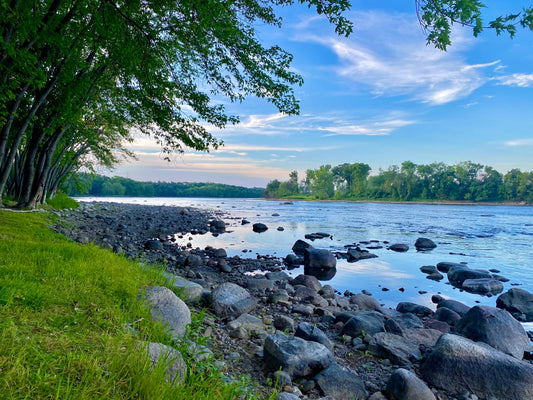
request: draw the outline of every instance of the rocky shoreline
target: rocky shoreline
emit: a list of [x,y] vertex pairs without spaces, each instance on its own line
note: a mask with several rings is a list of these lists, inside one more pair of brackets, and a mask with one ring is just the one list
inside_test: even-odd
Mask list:
[[[264,393],[272,392],[271,383],[277,381],[282,391],[278,399],[436,399],[440,400],[513,399],[533,399],[533,370],[530,341],[523,327],[511,314],[522,320],[533,321],[533,295],[520,289],[512,289],[498,298],[498,308],[483,306],[470,307],[459,302],[436,295],[432,299],[436,305],[436,311],[421,305],[405,302],[399,303],[395,309],[384,308],[367,292],[341,294],[329,285],[322,285],[314,275],[302,275],[292,278],[285,272],[286,263],[304,263],[309,267],[335,264],[329,252],[301,250],[305,260],[298,256],[299,248],[286,259],[259,255],[255,258],[228,257],[225,250],[208,247],[196,250],[189,241],[182,247],[175,243],[199,234],[223,234],[227,224],[243,223],[217,210],[205,211],[189,208],[106,203],[82,203],[79,209],[60,212],[55,230],[80,243],[94,243],[134,259],[164,264],[170,280],[180,291],[188,310],[177,314],[180,319],[191,309],[209,308],[212,314],[206,317],[203,334],[208,337],[208,347],[231,380],[249,374]],[[466,279],[493,279],[489,274],[448,264],[437,269],[455,278],[460,275]],[[151,304],[156,313],[162,289],[152,289],[157,295]],[[349,257],[364,256],[359,249],[346,252]]]

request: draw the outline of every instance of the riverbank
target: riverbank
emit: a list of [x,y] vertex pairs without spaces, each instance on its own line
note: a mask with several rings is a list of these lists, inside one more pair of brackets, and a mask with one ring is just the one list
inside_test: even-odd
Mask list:
[[[268,392],[270,383],[278,381],[285,392],[302,399],[317,399],[327,395],[337,399],[350,398],[346,393],[357,390],[360,398],[393,398],[391,383],[403,369],[412,373],[407,379],[413,381],[428,362],[443,333],[458,333],[457,323],[466,316],[471,307],[435,296],[438,311],[404,301],[394,309],[385,308],[368,293],[341,293],[308,275],[291,278],[285,272],[286,266],[281,258],[259,255],[255,258],[228,257],[224,248],[193,248],[190,238],[210,232],[222,236],[228,225],[241,222],[240,218],[218,211],[200,212],[192,208],[159,207],[105,204],[89,204],[76,211],[63,212],[57,229],[80,243],[93,242],[128,256],[163,263],[168,272],[184,277],[198,288],[198,301],[210,310],[209,325],[202,328],[207,344],[223,364],[228,374],[235,377],[250,374],[264,392]],[[316,376],[317,368],[287,366],[290,358],[275,361],[273,354],[284,353],[303,337],[304,345],[320,342],[329,364],[321,368],[328,373]],[[424,382],[421,391],[439,399],[476,399],[484,392],[464,394],[461,388],[430,384],[431,390]],[[212,297],[228,286],[238,292],[236,304],[218,303]],[[297,365],[317,364],[316,350],[298,348]],[[279,365],[290,372],[278,376],[272,374]],[[338,380],[349,382],[348,389],[336,388]],[[516,383],[507,381],[496,384],[515,387]],[[482,375],[471,378],[473,382],[485,379]],[[302,360],[302,354],[308,354],[312,359]],[[523,345],[524,332],[517,334]],[[531,364],[520,360],[520,366]]]
[[[151,267],[115,254],[91,243],[81,245],[50,231],[50,224],[75,231],[73,224],[67,227],[66,221],[58,218],[61,212],[24,212],[1,209],[0,214],[0,387],[1,397],[7,399],[111,399],[139,398],[148,399],[232,399],[238,396],[252,398],[250,385],[245,380],[231,379],[221,373],[221,366],[211,359],[200,361],[188,343],[202,344],[197,332],[205,324],[200,313],[193,313],[190,328],[181,341],[177,342],[164,332],[159,323],[153,323],[150,311],[138,297],[147,287],[165,285],[167,278],[160,267]],[[156,349],[172,346],[180,348],[180,361],[185,364],[188,372],[179,386],[169,382],[167,367],[164,362],[153,365],[154,357],[144,350],[148,343],[158,343]],[[269,397],[257,395],[258,400]],[[105,225],[106,221],[102,219],[98,222]]]

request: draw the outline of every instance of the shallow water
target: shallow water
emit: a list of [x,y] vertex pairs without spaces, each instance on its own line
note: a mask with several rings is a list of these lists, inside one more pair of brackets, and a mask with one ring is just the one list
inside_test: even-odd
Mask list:
[[[337,260],[337,271],[334,277],[326,282],[341,292],[368,290],[383,304],[394,307],[399,301],[410,301],[431,306],[431,295],[437,293],[462,301],[472,306],[477,303],[495,306],[495,298],[462,292],[448,284],[446,278],[439,282],[429,281],[419,268],[424,265],[434,265],[441,261],[465,262],[472,268],[497,269],[511,281],[504,284],[504,291],[516,286],[533,292],[533,279],[531,273],[533,261],[533,207],[518,206],[444,205],[324,202],[295,202],[291,205],[283,205],[278,201],[248,199],[153,198],[81,198],[82,201],[108,201],[152,205],[171,205],[222,210],[230,215],[224,218],[229,232],[215,237],[210,234],[193,236],[192,245],[202,248],[208,245],[225,248],[229,254],[255,258],[256,254],[286,256],[297,239],[303,239],[306,233],[323,232],[331,234],[333,238],[314,240],[313,247],[344,251],[344,246],[362,241],[375,240],[409,244],[410,248],[407,253],[395,253],[384,248],[371,251],[379,257],[350,264],[344,260]],[[416,252],[414,242],[421,236],[432,239],[438,246],[430,252]],[[259,234],[251,231],[254,222],[263,222],[269,227],[268,231]],[[287,272],[293,276],[303,272],[301,268]],[[241,226],[241,218],[249,220],[252,224]],[[284,231],[277,231],[276,227],[283,227]]]

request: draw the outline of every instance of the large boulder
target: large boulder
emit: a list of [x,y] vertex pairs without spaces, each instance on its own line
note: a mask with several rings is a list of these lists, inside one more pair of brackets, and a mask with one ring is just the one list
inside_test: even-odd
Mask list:
[[265,341],[264,348],[264,360],[267,370],[274,371],[281,369],[289,374],[293,378],[309,376],[313,376],[336,361],[331,351],[327,347],[319,343],[302,339],[297,337],[289,336],[282,334],[274,334],[268,336]]
[[461,287],[464,290],[471,293],[487,295],[493,295],[501,293],[503,290],[503,286],[502,282],[497,280],[493,278],[483,278],[479,279],[468,279],[464,280]]
[[314,290],[317,292],[322,288],[322,286],[318,279],[315,276],[309,275],[300,274],[293,279],[288,281],[292,286],[298,285],[302,285]]
[[201,298],[204,289],[200,284],[190,281],[182,277],[168,273],[165,273],[166,277],[166,284],[175,287],[180,298],[181,298],[187,303],[193,303],[198,302]]
[[227,282],[220,285],[213,290],[211,294],[211,299],[213,308],[218,315],[225,318],[235,318],[242,314],[252,311],[256,306],[256,299],[245,289],[233,283]]
[[468,279],[481,279],[492,278],[489,272],[471,269],[465,265],[459,265],[450,267],[447,273],[447,277],[451,284],[458,287],[462,287],[463,282]]
[[435,312],[429,308],[425,306],[410,302],[400,302],[399,304],[398,302],[396,309],[398,312],[405,313],[412,313],[420,317],[428,316],[433,314]]
[[497,298],[496,305],[498,308],[505,309],[518,319],[533,322],[533,294],[523,289],[517,288],[513,288],[501,295]]
[[296,255],[300,256],[304,256],[305,252],[305,249],[312,248],[314,247],[310,244],[302,240],[298,239],[292,246],[292,250]]
[[406,244],[397,243],[389,246],[388,249],[397,252],[406,252],[409,250],[409,246]]
[[336,266],[336,259],[334,255],[330,251],[323,249],[307,248],[304,252],[304,267],[307,269],[334,269]]
[[254,223],[252,227],[253,231],[258,233],[265,232],[267,229],[268,231],[268,226],[263,223]]
[[389,400],[435,400],[435,397],[433,393],[425,383],[412,372],[403,368],[399,368],[392,372],[386,386],[386,393]]
[[348,249],[347,254],[348,259],[346,260],[349,262],[356,262],[360,260],[375,258],[379,257],[378,256],[372,253],[371,253],[367,250],[363,250],[358,247],[356,248],[352,248]]
[[313,379],[315,380],[318,387],[326,397],[336,399],[365,399],[368,397],[368,393],[365,389],[364,383],[362,379],[345,369],[336,363],[334,363],[316,375]]
[[357,305],[359,310],[367,310],[371,311],[379,309],[381,306],[379,302],[374,298],[370,296],[363,293],[358,293],[351,296],[349,302],[352,304]]
[[518,359],[522,359],[525,351],[531,348],[528,336],[521,324],[506,311],[494,307],[486,306],[476,306],[471,309],[466,314],[456,325],[457,332],[472,340],[484,342],[497,349]]
[[443,334],[421,369],[423,379],[430,384],[448,391],[456,395],[461,395],[466,392],[472,393],[483,399],[493,397],[502,400],[533,399],[533,365],[516,359],[493,348],[483,343],[476,343],[466,338],[451,334]]
[[444,261],[445,262],[441,262],[437,263],[436,268],[437,266],[438,271],[445,273],[447,273],[451,267],[463,267],[466,265],[464,264],[452,262],[448,262]]
[[454,311],[462,317],[463,316],[470,310],[470,307],[463,303],[455,300],[449,299],[443,299],[445,300],[440,300],[437,304],[437,310],[444,307]]
[[143,298],[150,309],[151,316],[155,321],[159,321],[174,338],[178,338],[186,333],[186,326],[191,323],[191,316],[190,311],[186,304],[169,289],[165,287],[157,286],[152,286],[147,289]]
[[411,313],[405,313],[395,317],[390,318],[385,321],[385,331],[396,334],[401,335],[403,331],[407,329],[418,328],[423,328],[423,324],[421,320],[415,314]]
[[437,247],[437,245],[430,239],[421,237],[416,240],[415,244],[415,248],[418,250],[422,250],[422,251],[426,250],[430,250]]

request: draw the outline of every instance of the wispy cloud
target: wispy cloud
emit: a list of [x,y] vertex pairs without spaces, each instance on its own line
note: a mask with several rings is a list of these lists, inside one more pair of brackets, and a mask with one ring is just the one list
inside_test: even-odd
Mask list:
[[512,147],[521,146],[533,146],[533,138],[528,138],[530,139],[520,139],[512,140],[505,142],[505,145],[508,146]]
[[338,56],[341,63],[340,67],[333,67],[337,75],[368,88],[375,96],[406,96],[410,99],[434,105],[443,104],[466,97],[486,82],[487,78],[480,73],[481,69],[496,65],[499,61],[482,64],[468,64],[460,52],[469,46],[469,40],[458,35],[448,52],[444,52],[425,45],[425,39],[415,18],[401,14],[390,14],[372,11],[361,13],[354,13],[354,20],[358,21],[355,34],[349,39],[337,37],[333,35],[319,35],[307,28],[301,29],[294,38],[295,40],[319,43],[327,47]]
[[323,127],[320,130],[331,132],[331,133],[324,136],[351,135],[382,136],[389,135],[396,129],[416,123],[416,121],[402,120],[387,120],[389,121],[371,122],[355,125],[342,125]]
[[499,77],[493,78],[498,81],[500,85],[510,86],[525,87],[533,87],[533,74],[515,73],[516,74],[507,75]]

